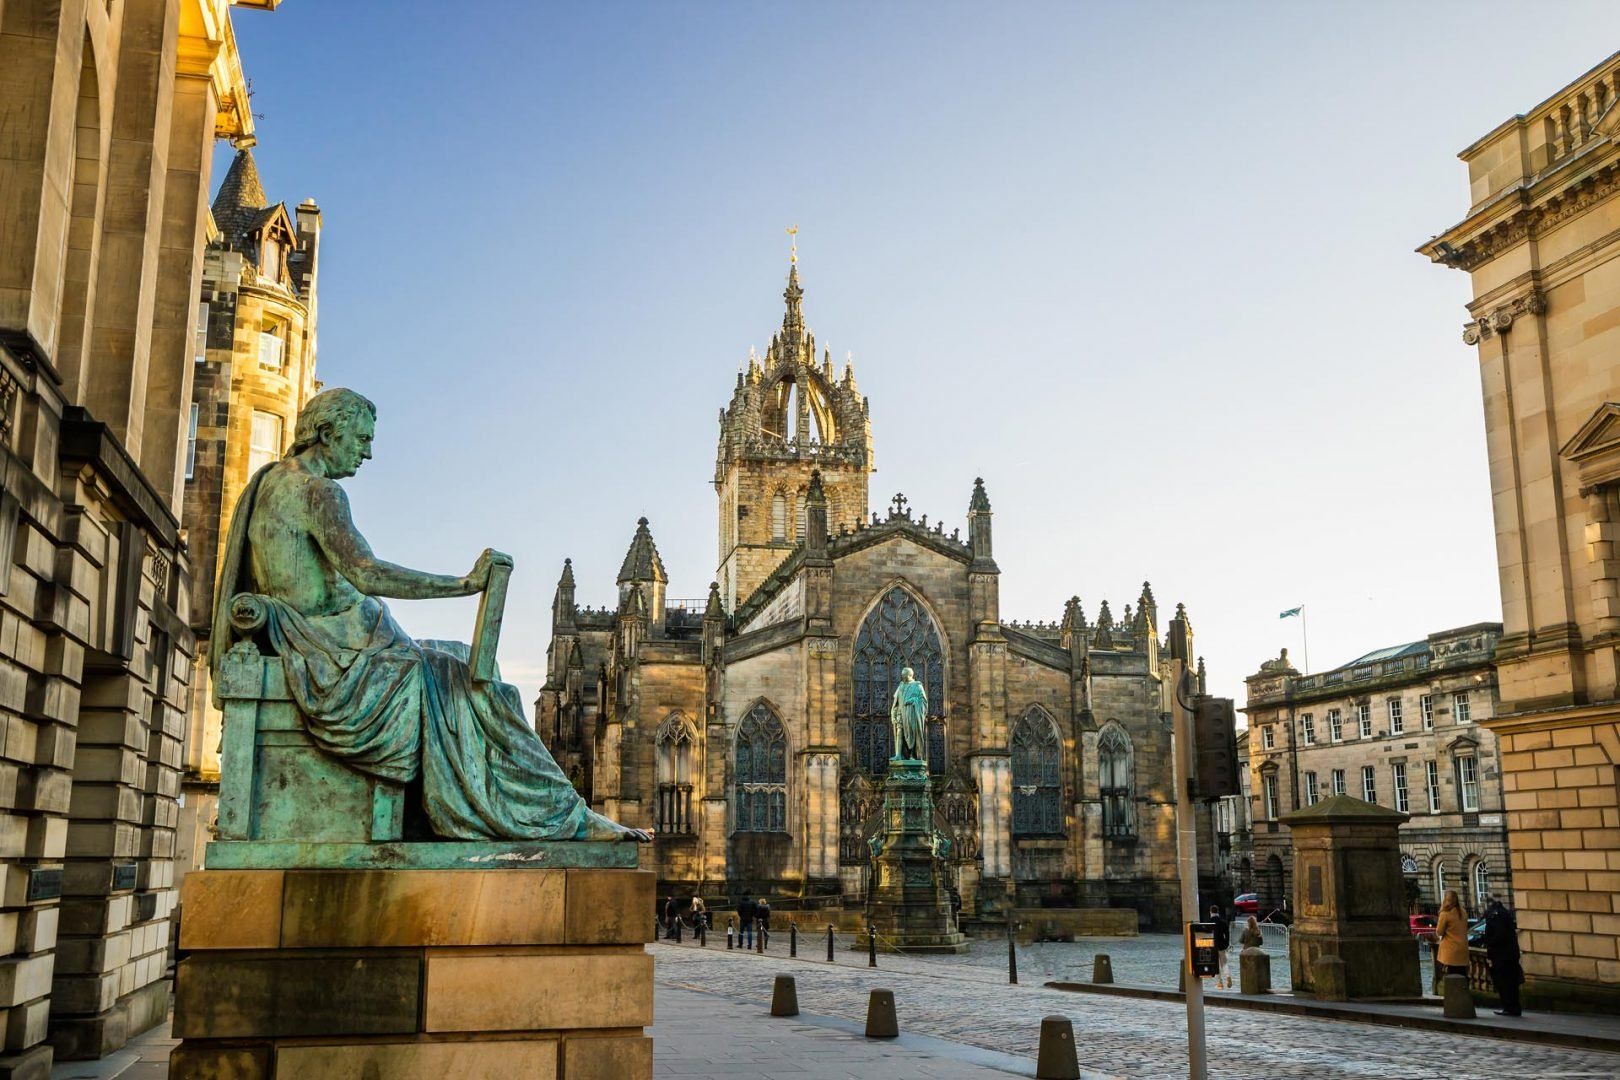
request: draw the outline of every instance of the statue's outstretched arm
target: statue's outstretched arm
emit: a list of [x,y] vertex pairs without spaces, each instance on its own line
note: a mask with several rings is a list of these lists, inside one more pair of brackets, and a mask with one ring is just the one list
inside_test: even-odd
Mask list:
[[471,595],[483,589],[488,577],[488,555],[481,556],[472,573],[465,576],[440,575],[415,570],[379,559],[353,523],[347,496],[339,485],[328,479],[309,485],[310,517],[313,534],[332,566],[362,593],[376,597],[407,599],[430,599]]

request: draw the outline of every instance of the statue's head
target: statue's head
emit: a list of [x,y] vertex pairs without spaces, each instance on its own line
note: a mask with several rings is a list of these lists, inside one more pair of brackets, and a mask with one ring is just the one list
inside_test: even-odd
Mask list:
[[375,427],[376,407],[369,399],[347,388],[331,388],[318,393],[307,402],[298,419],[291,454],[297,454],[316,447],[331,478],[354,476],[363,461],[370,459]]
[[901,672],[901,682],[909,682],[914,681],[914,673],[912,667],[904,667]]

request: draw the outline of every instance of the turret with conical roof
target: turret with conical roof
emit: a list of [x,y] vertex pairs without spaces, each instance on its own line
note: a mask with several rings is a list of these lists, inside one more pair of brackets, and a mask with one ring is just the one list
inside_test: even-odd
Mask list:
[[762,360],[752,349],[726,409],[722,411],[714,482],[719,500],[719,581],[728,610],[736,610],[805,537],[811,471],[821,470],[829,533],[857,526],[868,512],[868,476],[874,469],[869,409],[855,382],[852,363],[846,364],[842,379],[836,379],[828,347],[817,351],[816,339],[805,324],[802,287],[795,257],[789,268],[781,326],[772,336]]

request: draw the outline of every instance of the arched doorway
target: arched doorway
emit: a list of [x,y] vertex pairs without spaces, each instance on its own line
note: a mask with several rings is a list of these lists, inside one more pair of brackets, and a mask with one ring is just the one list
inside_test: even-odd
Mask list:
[[1274,853],[1267,858],[1262,879],[1261,900],[1262,916],[1272,911],[1284,908],[1286,904],[1284,885],[1285,880],[1283,863],[1279,855]]

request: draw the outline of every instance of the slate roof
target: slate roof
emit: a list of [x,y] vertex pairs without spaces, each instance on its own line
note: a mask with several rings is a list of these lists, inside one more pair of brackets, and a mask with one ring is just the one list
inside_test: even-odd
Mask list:
[[650,533],[648,520],[644,516],[638,520],[638,527],[617,578],[617,583],[636,581],[655,581],[667,584],[667,576],[660,557]]
[[212,207],[212,214],[223,239],[234,246],[240,246],[242,240],[267,220],[268,202],[251,149],[244,147],[238,150],[216,194]]

